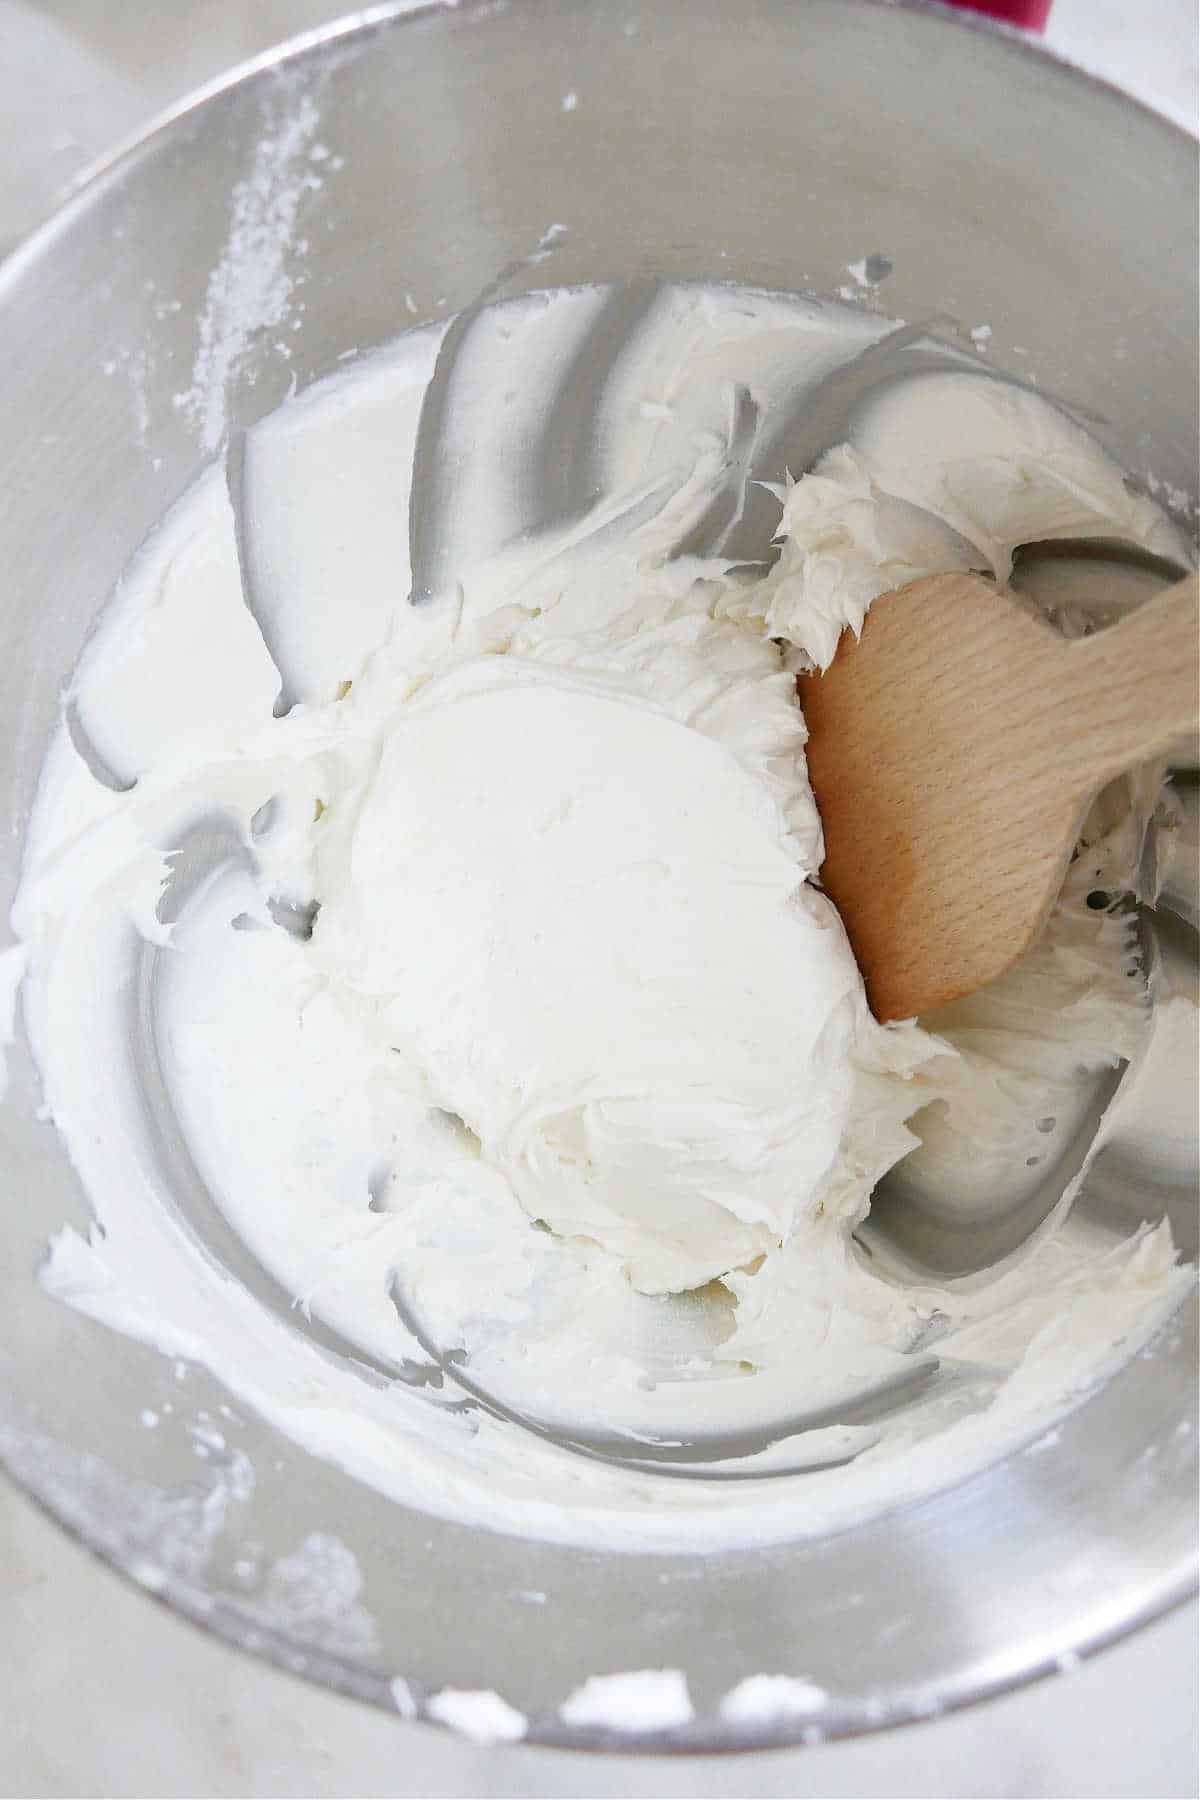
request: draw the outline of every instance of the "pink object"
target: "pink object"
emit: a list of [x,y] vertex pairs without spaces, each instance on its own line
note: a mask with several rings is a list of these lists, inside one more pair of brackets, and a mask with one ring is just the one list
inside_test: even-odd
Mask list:
[[1051,8],[1052,0],[949,0],[954,4],[968,10],[974,10],[1028,30],[1040,31],[1045,27]]

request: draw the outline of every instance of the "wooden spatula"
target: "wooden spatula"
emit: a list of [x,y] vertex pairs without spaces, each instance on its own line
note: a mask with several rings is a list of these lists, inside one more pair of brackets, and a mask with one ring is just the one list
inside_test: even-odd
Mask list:
[[827,842],[820,880],[842,915],[875,1015],[883,1021],[912,1017],[993,981],[1019,957],[1039,932],[1059,892],[1088,806],[1108,779],[1169,753],[1200,719],[1200,591],[1194,576],[1162,592],[1108,628],[1076,641],[1064,640],[1012,593],[965,574],[925,578],[874,601],[858,643],[846,632],[828,672],[799,677],[799,698],[811,733],[806,756]]

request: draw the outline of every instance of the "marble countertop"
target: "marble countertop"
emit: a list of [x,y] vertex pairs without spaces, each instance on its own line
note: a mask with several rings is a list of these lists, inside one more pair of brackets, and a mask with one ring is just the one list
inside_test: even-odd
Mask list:
[[[477,1747],[313,1689],[233,1651],[171,1615],[97,1563],[11,1488],[0,1481],[0,1795],[324,1796],[800,1796],[1194,1796],[1197,1792],[1197,1608],[1186,1607],[1063,1676],[949,1718],[855,1742],[763,1756],[663,1761]],[[0,247],[38,220],[90,160],[194,85],[270,44],[347,9],[328,0],[175,0],[121,5],[114,0],[0,0],[0,111],[6,144],[22,150],[0,160]],[[1195,128],[1198,38],[1194,0],[1056,0],[1047,37],[1059,49]]]

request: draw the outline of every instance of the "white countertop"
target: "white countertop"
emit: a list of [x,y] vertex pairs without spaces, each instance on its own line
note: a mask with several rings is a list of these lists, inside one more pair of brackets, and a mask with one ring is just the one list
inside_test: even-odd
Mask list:
[[[1055,1680],[939,1721],[854,1742],[764,1756],[668,1760],[567,1755],[532,1749],[480,1749],[317,1690],[235,1652],[172,1616],[89,1557],[5,1483],[0,1482],[0,1795],[732,1796],[1153,1796],[1160,1800],[1197,1795],[1197,1609],[1193,1604]],[[0,161],[0,247],[36,221],[79,168],[190,87],[273,42],[347,9],[328,0],[175,0],[144,5],[105,0],[0,0],[0,112],[6,144],[22,151]],[[1049,42],[1194,128],[1198,85],[1195,0],[1055,0]]]

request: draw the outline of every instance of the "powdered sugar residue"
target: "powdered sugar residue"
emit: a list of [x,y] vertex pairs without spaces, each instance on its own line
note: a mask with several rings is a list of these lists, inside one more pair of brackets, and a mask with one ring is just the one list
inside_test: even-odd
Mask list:
[[229,383],[236,367],[259,332],[277,327],[285,320],[295,280],[289,264],[293,250],[304,248],[294,238],[302,197],[323,184],[313,165],[312,147],[320,116],[315,100],[288,84],[271,95],[265,109],[263,134],[256,146],[249,174],[233,188],[227,245],[209,278],[205,303],[198,322],[198,339],[190,389],[175,397],[175,404],[186,412],[206,452],[215,453],[226,434]]
[[332,1653],[365,1656],[378,1650],[378,1631],[374,1618],[362,1604],[364,1577],[356,1556],[337,1536],[314,1531],[305,1537],[298,1549],[272,1563],[260,1602],[268,1623],[297,1640],[312,1643]]
[[403,1718],[410,1719],[417,1717],[419,1710],[417,1702],[409,1684],[403,1677],[395,1677],[390,1684],[391,1697],[397,1713]]
[[3,1053],[14,1042],[17,996],[25,972],[29,952],[25,945],[17,945],[0,953],[0,1098],[2,1098],[7,1085],[7,1074]]

